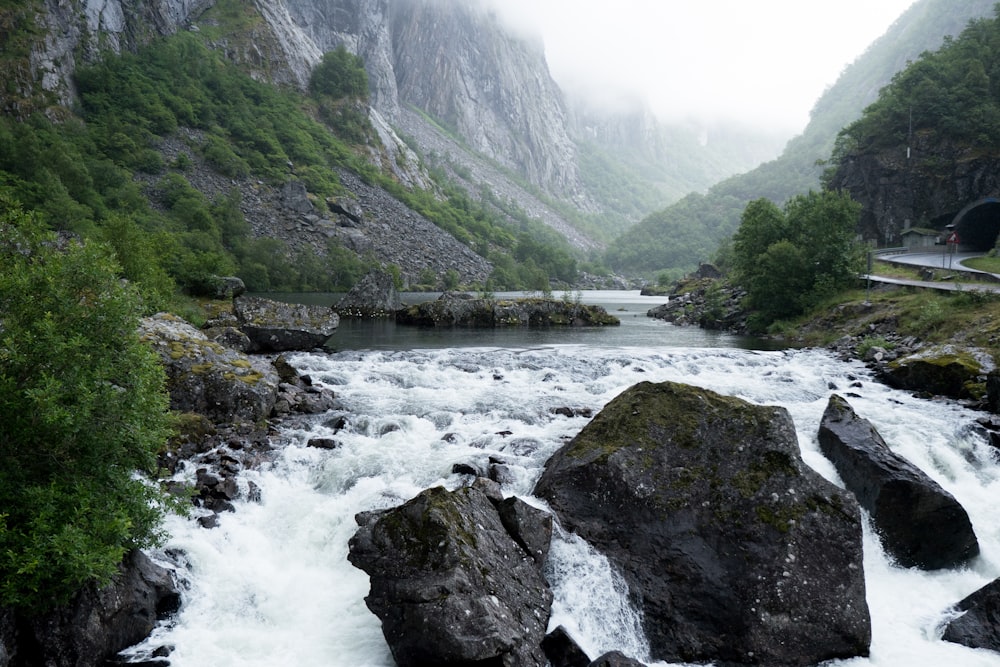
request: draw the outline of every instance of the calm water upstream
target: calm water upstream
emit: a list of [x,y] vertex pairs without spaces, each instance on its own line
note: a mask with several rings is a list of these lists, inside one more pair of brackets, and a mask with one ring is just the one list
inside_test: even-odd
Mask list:
[[[523,331],[431,331],[345,323],[332,340],[336,353],[295,355],[296,367],[334,389],[349,413],[348,426],[336,435],[343,445],[332,452],[305,447],[309,438],[334,435],[321,416],[306,427],[283,431],[275,440],[280,449],[276,462],[243,476],[261,489],[261,501],[242,503],[213,530],[200,529],[194,519],[170,518],[170,540],[158,557],[168,563],[167,549],[185,553],[177,565],[187,585],[181,613],[135,653],[166,643],[176,647],[170,659],[173,667],[391,667],[393,663],[376,618],[364,605],[369,579],[346,560],[356,512],[398,505],[431,485],[457,487],[463,479],[450,473],[453,464],[499,457],[508,461],[517,478],[504,492],[528,497],[548,457],[588,421],[552,414],[553,407],[599,408],[638,381],[681,381],[758,403],[785,406],[794,418],[804,461],[838,484],[834,467],[819,453],[816,431],[829,394],[850,392],[855,411],[874,422],[892,449],[912,460],[964,504],[977,532],[983,553],[969,568],[933,573],[897,568],[887,561],[870,531],[865,534],[865,566],[874,637],[871,658],[829,663],[843,667],[1000,666],[1000,655],[940,642],[938,629],[948,606],[1000,575],[1000,464],[971,426],[976,415],[952,403],[919,400],[874,382],[863,365],[844,363],[818,350],[768,351],[750,341],[673,326],[644,317],[647,309],[663,301],[623,292],[584,293],[585,303],[601,303],[624,322],[614,329]],[[645,641],[621,583],[606,561],[573,536],[557,535],[546,571],[556,596],[551,625],[565,624],[593,656],[613,648],[647,660]],[[193,468],[178,475],[193,480]]]

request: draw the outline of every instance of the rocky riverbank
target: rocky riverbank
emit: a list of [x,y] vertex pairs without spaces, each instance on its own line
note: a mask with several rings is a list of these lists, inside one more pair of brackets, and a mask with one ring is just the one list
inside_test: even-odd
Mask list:
[[[561,524],[584,536],[623,573],[632,590],[639,591],[652,655],[657,660],[803,666],[829,659],[867,655],[871,634],[860,563],[860,504],[880,526],[885,550],[921,568],[962,567],[979,549],[961,505],[903,462],[891,458],[877,433],[840,398],[832,400],[820,434],[848,489],[830,486],[801,461],[790,418],[782,409],[761,407],[685,385],[641,383],[614,400],[550,460],[534,494],[546,499]],[[350,560],[372,576],[371,609],[381,618],[388,642],[400,664],[639,665],[624,655],[587,656],[564,628],[545,636],[552,594],[540,573],[551,537],[553,516],[503,495],[495,475],[469,469],[470,486],[452,492],[432,488],[396,509],[360,516]],[[189,484],[172,484],[172,491],[191,500],[194,518],[207,531],[240,500],[258,501],[261,493],[240,474],[275,458],[277,424],[324,415],[331,425],[345,418],[335,395],[292,368],[283,351],[314,348],[338,326],[330,308],[312,309],[238,297],[199,329],[166,313],[145,320],[141,332],[162,358],[180,431],[160,457],[165,472],[188,471]],[[0,609],[0,667],[98,665],[140,638],[179,604],[182,581],[136,552],[124,562],[121,576],[107,589],[86,591],[68,608],[41,619],[28,619]],[[884,316],[878,326],[842,336],[830,347],[847,358],[869,358],[888,383],[986,405],[998,393],[988,351],[939,347],[897,336]],[[945,635],[948,640],[999,650],[987,626],[998,606],[991,588],[961,603],[970,612]],[[700,304],[740,299],[707,282],[673,307],[694,322]],[[469,300],[450,297],[432,307],[476,313]],[[149,664],[168,665],[170,648],[164,645]],[[917,492],[925,499],[916,510],[904,500]],[[872,314],[845,306],[837,317]],[[308,443],[316,447],[335,447],[333,440]],[[673,573],[665,590],[662,572]]]

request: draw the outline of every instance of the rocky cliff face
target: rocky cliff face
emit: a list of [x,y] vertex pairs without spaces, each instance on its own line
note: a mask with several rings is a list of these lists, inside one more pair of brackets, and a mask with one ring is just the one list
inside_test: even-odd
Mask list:
[[[851,155],[839,166],[831,181],[832,187],[847,190],[863,207],[859,230],[865,239],[873,239],[883,246],[902,246],[904,232],[911,227],[925,227],[943,230],[945,225],[958,221],[962,245],[970,249],[989,249],[995,242],[1000,225],[988,200],[1000,196],[1000,156],[988,153],[980,147],[936,141],[927,136],[917,135],[908,156],[905,144],[887,150]],[[957,215],[971,207],[959,220]]]
[[59,103],[68,105],[75,95],[71,77],[80,55],[86,60],[96,57],[103,48],[117,52],[135,48],[154,36],[170,34],[188,25],[191,20],[213,4],[213,0],[156,0],[140,3],[123,0],[46,0],[40,4],[37,22],[44,32],[44,38],[32,51],[30,56],[31,68],[42,89],[54,95]]
[[284,0],[289,13],[304,34],[324,52],[342,44],[365,59],[371,85],[373,106],[392,123],[399,123],[401,111],[413,106],[442,123],[475,151],[523,175],[530,182],[550,192],[586,205],[576,168],[575,147],[566,130],[568,123],[561,92],[549,75],[541,44],[517,37],[504,28],[496,16],[479,3],[427,1],[389,2],[385,0],[335,0],[323,4],[312,0]]

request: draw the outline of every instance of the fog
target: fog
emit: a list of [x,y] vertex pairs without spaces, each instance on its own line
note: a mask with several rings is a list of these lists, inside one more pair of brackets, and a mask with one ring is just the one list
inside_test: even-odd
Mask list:
[[643,102],[662,119],[709,125],[734,122],[792,136],[803,130],[815,101],[859,55],[916,0],[616,0],[491,0],[500,16],[514,29],[543,39],[551,74],[569,97],[581,98],[601,108],[614,109]]

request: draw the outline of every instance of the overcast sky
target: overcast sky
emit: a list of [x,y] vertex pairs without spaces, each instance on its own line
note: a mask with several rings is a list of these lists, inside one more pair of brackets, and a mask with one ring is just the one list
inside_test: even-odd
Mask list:
[[580,94],[609,106],[628,99],[643,98],[657,114],[669,120],[688,119],[707,124],[720,120],[736,120],[794,135],[804,130],[810,109],[824,90],[835,82],[840,72],[878,38],[916,0],[613,0],[493,0],[512,24],[542,35],[552,76],[569,95]]

